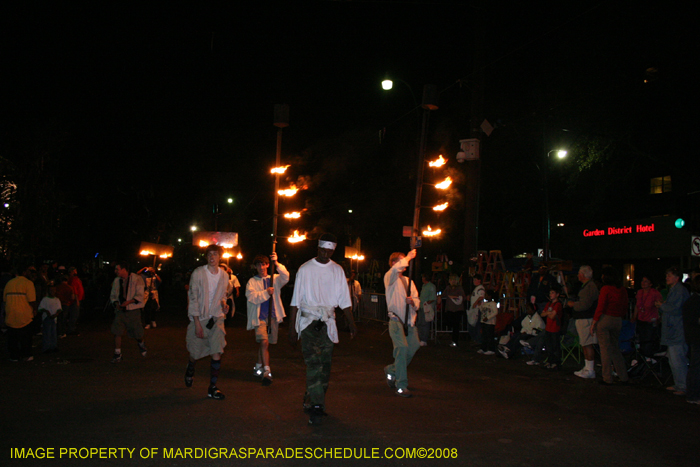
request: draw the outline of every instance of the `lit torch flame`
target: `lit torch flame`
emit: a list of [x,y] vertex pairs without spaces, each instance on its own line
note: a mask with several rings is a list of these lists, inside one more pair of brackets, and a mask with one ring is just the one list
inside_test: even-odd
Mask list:
[[283,174],[290,165],[285,165],[287,166],[274,167],[276,168],[271,169],[271,173],[274,174]]
[[452,181],[452,179],[448,176],[445,180],[435,185],[436,188],[441,189],[446,189],[451,185]]
[[146,256],[150,255],[154,255],[156,253],[146,250],[142,250],[140,253],[140,255]]
[[295,230],[293,236],[288,237],[288,241],[291,243],[297,243],[302,241],[306,239],[306,235],[299,235],[299,231]]
[[438,205],[434,207],[433,208],[434,211],[444,211],[448,205],[448,202],[445,202],[445,203]]
[[241,259],[243,258],[242,254],[240,253],[235,257],[240,260]]
[[365,259],[364,255],[359,255],[359,256],[356,254],[349,258],[353,260],[359,260],[357,261],[363,260]]
[[298,188],[294,185],[293,184],[290,188],[283,190],[278,190],[278,194],[284,196],[289,197],[293,196],[298,192]]
[[231,257],[232,255],[230,253],[226,252],[222,255],[222,258],[227,259]]
[[296,219],[300,218],[301,214],[298,212],[292,212],[290,213],[286,213],[284,214],[284,218],[291,219]]
[[222,247],[226,249],[230,249],[233,248],[233,244],[223,243],[225,244],[221,244]]
[[434,230],[433,231],[429,225],[427,228],[427,229],[422,232],[424,236],[429,237],[438,235],[441,233],[441,229]]
[[164,253],[165,254],[161,254],[159,257],[163,259],[166,259],[172,256],[172,254]]
[[439,155],[438,159],[434,161],[429,161],[429,166],[432,167],[439,167],[443,166],[446,162],[442,155]]
[[209,246],[209,243],[208,242],[204,240],[200,240],[199,245],[201,247],[205,247]]

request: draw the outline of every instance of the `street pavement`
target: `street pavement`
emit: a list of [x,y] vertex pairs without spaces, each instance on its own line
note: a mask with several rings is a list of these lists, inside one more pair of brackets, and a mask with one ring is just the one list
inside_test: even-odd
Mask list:
[[183,379],[187,358],[184,338],[187,320],[184,310],[159,313],[158,328],[145,331],[148,355],[142,358],[133,339],[123,338],[124,362],[112,365],[113,338],[109,332],[110,316],[99,314],[81,325],[80,335],[61,339],[58,354],[38,354],[32,362],[9,363],[4,336],[0,341],[0,372],[3,382],[2,427],[0,465],[132,466],[327,465],[444,465],[541,467],[546,466],[700,466],[697,452],[700,408],[652,383],[608,387],[573,376],[577,364],[568,364],[558,373],[525,365],[525,359],[511,360],[480,355],[466,341],[458,348],[448,347],[448,337],[419,350],[409,368],[409,386],[415,397],[408,399],[396,396],[384,381],[383,366],[391,362],[392,346],[384,323],[362,322],[355,340],[342,331],[335,352],[323,426],[310,426],[301,406],[305,383],[305,369],[299,346],[292,348],[287,341],[286,322],[280,333],[280,342],[270,350],[274,383],[264,388],[252,372],[257,353],[253,332],[247,332],[241,310],[227,329],[227,345],[218,386],[227,396],[222,402],[207,398],[209,361],[199,360],[193,388],[186,388]]

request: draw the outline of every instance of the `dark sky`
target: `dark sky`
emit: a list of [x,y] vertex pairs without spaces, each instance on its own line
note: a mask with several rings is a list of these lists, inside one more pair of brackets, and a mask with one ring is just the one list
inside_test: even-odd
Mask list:
[[[273,104],[289,104],[291,125],[283,133],[283,159],[295,164],[290,177],[307,176],[313,183],[298,201],[308,207],[305,229],[330,224],[339,236],[361,236],[368,250],[407,249],[399,235],[401,226],[410,224],[419,118],[409,87],[397,82],[391,94],[382,92],[378,82],[388,73],[407,82],[418,101],[424,84],[434,84],[441,90],[440,107],[431,118],[428,152],[453,157],[468,132],[469,103],[473,85],[482,88],[483,116],[498,126],[483,147],[500,158],[498,164],[484,162],[484,217],[484,248],[516,249],[506,237],[509,224],[498,224],[514,208],[497,193],[519,196],[539,181],[535,162],[546,144],[558,144],[572,133],[561,135],[562,127],[578,135],[633,127],[651,140],[638,142],[652,153],[668,148],[670,134],[689,128],[683,98],[697,61],[697,38],[686,27],[688,15],[663,6],[641,7],[636,3],[572,2],[543,5],[507,2],[352,2],[259,2],[220,9],[197,5],[128,8],[117,3],[89,2],[68,5],[29,2],[4,8],[4,76],[3,157],[20,165],[43,155],[55,177],[69,212],[64,219],[81,225],[80,244],[124,254],[124,243],[160,238],[173,243],[194,222],[213,230],[212,204],[221,204],[220,225],[241,232],[243,247],[261,248],[271,229],[272,180],[266,173],[274,161],[276,129],[272,124]],[[461,226],[458,189],[456,209],[442,220],[452,224],[452,241],[437,249],[459,250]],[[641,95],[645,70],[657,66],[664,82],[652,96]],[[475,82],[475,62],[483,73],[483,82]],[[228,195],[236,198],[233,207],[223,203]],[[353,207],[355,219],[340,214]]]

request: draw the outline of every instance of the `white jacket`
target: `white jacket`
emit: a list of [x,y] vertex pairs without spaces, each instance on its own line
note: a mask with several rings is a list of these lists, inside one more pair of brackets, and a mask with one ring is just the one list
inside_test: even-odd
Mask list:
[[[247,312],[247,330],[252,330],[260,325],[260,305],[271,298],[264,286],[264,279],[256,275],[250,278],[246,284]],[[273,298],[274,310],[277,322],[282,322],[284,317],[286,316],[280,296],[282,287],[288,283],[290,276],[286,268],[281,264],[277,262],[277,272],[274,276],[272,287],[274,288]]]

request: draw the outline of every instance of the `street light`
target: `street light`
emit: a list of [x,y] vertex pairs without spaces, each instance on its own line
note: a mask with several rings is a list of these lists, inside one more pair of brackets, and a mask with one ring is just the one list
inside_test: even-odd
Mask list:
[[545,261],[549,261],[551,255],[550,248],[550,239],[551,229],[550,224],[549,201],[548,176],[549,164],[550,158],[552,153],[556,153],[557,159],[564,159],[567,155],[567,151],[560,149],[549,150],[547,154],[547,159],[545,162],[543,172],[545,195],[545,239],[543,259]]

